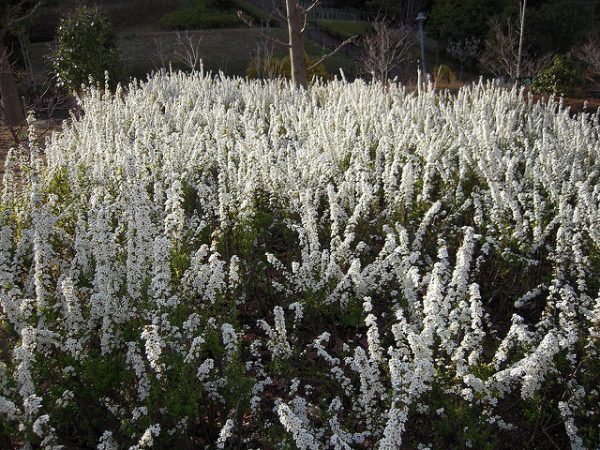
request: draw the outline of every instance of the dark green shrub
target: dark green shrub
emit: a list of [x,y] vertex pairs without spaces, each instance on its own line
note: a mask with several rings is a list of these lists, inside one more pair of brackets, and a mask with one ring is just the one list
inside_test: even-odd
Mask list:
[[58,45],[56,51],[50,56],[57,78],[58,84],[72,91],[78,90],[82,84],[87,84],[90,78],[97,82],[104,80],[107,71],[111,80],[115,80],[118,67],[118,57],[116,45],[116,38],[109,21],[98,9],[86,7],[80,7],[67,17],[61,20],[57,33]]
[[231,9],[234,5],[234,0],[206,0],[206,5],[211,8],[222,9]]
[[540,71],[536,77],[533,86],[533,91],[537,93],[542,93],[553,94],[561,96],[565,96],[572,95],[577,88],[581,85],[582,81],[581,74],[575,65],[571,56],[562,57],[558,55],[553,58],[552,65]]
[[276,26],[276,21],[266,15],[258,8],[250,4],[237,0],[197,0],[194,5],[180,10],[171,12],[162,16],[159,22],[161,28],[169,30],[201,29],[220,28],[229,28],[245,26],[237,15],[237,10],[241,10],[255,21],[263,23],[269,22],[271,26]]
[[236,11],[241,10],[245,14],[251,18],[254,22],[266,25],[268,24],[272,27],[277,27],[278,25],[277,21],[272,17],[259,8],[250,3],[240,0],[232,0],[232,6]]
[[208,9],[202,6],[196,6],[185,9],[166,14],[158,21],[161,28],[169,30],[201,29],[216,28],[224,28],[240,26],[240,20],[235,14],[213,9]]

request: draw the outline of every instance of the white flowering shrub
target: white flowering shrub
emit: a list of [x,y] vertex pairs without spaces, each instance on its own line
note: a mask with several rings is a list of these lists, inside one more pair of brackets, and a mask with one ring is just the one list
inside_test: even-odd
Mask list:
[[13,447],[129,449],[160,448],[394,449],[403,448],[594,448],[599,441],[600,259],[600,116],[573,117],[555,104],[534,104],[517,93],[479,84],[463,89],[454,97],[427,89],[410,94],[401,87],[336,81],[299,92],[283,81],[255,82],[193,74],[164,73],[115,93],[92,91],[81,100],[84,114],[51,138],[43,161],[35,142],[11,151],[6,160],[0,215],[0,442]]

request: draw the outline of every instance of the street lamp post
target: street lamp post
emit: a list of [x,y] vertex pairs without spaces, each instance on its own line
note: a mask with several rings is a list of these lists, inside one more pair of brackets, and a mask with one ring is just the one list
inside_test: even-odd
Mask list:
[[426,70],[425,49],[424,26],[424,21],[427,19],[423,12],[419,12],[419,13],[415,20],[418,24],[419,32],[419,36],[421,51],[421,58],[422,72],[425,77],[427,72]]

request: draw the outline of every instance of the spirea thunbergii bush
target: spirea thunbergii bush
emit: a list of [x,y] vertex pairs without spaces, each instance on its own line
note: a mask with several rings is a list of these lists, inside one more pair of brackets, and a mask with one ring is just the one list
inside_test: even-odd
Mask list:
[[239,79],[164,73],[115,93],[92,91],[82,99],[83,115],[50,140],[43,158],[35,145],[11,151],[6,162],[0,217],[0,410],[2,442],[15,447],[124,449],[233,448],[315,449],[482,448],[595,448],[599,443],[600,250],[600,116],[571,118],[567,111],[528,102],[521,94],[479,84],[463,89],[454,97],[427,89],[412,94],[400,87],[336,81],[299,92],[284,81],[250,82]]

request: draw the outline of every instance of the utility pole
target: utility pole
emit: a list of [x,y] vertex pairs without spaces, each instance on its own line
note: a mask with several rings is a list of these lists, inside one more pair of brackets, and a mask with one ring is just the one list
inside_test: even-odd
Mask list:
[[516,80],[518,84],[521,76],[521,68],[522,52],[524,36],[525,16],[527,0],[523,0],[522,8],[521,6],[520,11],[520,24],[519,43],[517,61],[516,76]]
[[419,36],[421,51],[421,58],[422,72],[423,76],[426,76],[427,70],[426,71],[425,49],[424,26],[424,21],[427,19],[423,12],[419,12],[417,18],[415,19],[418,24],[419,32]]

